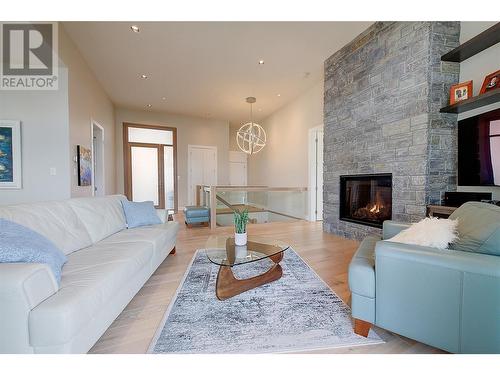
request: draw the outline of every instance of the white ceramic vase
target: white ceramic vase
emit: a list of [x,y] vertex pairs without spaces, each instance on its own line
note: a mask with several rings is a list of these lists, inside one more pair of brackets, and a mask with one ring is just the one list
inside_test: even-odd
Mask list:
[[247,244],[247,234],[246,232],[244,233],[235,233],[235,245],[238,246],[243,246]]
[[241,246],[237,245],[236,247],[235,245],[235,256],[237,259],[241,259],[246,258],[248,254],[248,250],[246,245]]

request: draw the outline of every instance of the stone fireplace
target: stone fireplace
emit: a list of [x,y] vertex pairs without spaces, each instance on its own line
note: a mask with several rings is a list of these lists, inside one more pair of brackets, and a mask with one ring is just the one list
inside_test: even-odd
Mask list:
[[[413,222],[425,217],[427,204],[439,203],[445,191],[456,191],[457,155],[457,115],[439,113],[440,108],[448,104],[450,86],[459,80],[459,63],[441,62],[441,56],[459,45],[460,22],[377,22],[325,61],[324,70],[324,230],[349,238],[361,239],[370,234],[380,234],[381,221],[390,217],[396,221]],[[388,174],[392,176],[392,202],[386,202],[388,186],[374,182],[358,182],[356,188],[350,176]]]
[[364,175],[340,176],[340,220],[381,228],[384,220],[391,220],[392,216],[392,174],[371,174]]

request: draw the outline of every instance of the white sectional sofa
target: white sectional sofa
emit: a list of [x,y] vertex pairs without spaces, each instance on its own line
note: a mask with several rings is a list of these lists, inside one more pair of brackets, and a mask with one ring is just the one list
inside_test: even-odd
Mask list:
[[175,248],[178,224],[166,221],[166,212],[162,209],[157,211],[164,224],[128,229],[120,202],[125,197],[117,195],[98,198],[80,198],[63,201],[7,206],[0,206],[0,217],[13,221],[37,231],[56,244],[69,258],[63,268],[60,288],[49,267],[43,264],[15,263],[0,263],[0,353],[86,353],[106,330],[163,261]]

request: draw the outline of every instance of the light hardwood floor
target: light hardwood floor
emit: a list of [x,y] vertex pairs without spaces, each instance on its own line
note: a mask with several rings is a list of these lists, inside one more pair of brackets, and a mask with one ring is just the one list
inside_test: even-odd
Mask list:
[[[181,213],[174,218],[181,223],[176,247],[177,253],[168,257],[94,346],[89,353],[145,353],[182,278],[195,251],[203,247],[210,234],[232,234],[232,227],[217,228],[213,233],[208,227],[185,228]],[[288,242],[293,248],[343,300],[349,303],[350,297],[347,281],[348,265],[359,243],[323,232],[321,223],[313,223],[302,221],[285,223],[255,224],[249,226],[249,232],[255,235],[272,237]],[[378,328],[374,328],[385,344],[314,351],[313,353],[439,353],[439,350]]]

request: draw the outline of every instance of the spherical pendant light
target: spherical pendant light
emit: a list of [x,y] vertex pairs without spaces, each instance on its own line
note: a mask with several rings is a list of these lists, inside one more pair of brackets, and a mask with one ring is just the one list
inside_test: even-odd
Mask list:
[[266,144],[267,139],[265,131],[260,125],[253,122],[252,104],[256,102],[256,98],[252,97],[246,98],[246,102],[250,104],[251,108],[251,121],[241,126],[237,133],[236,137],[238,146],[242,151],[248,154],[254,154],[258,152],[264,148]]

